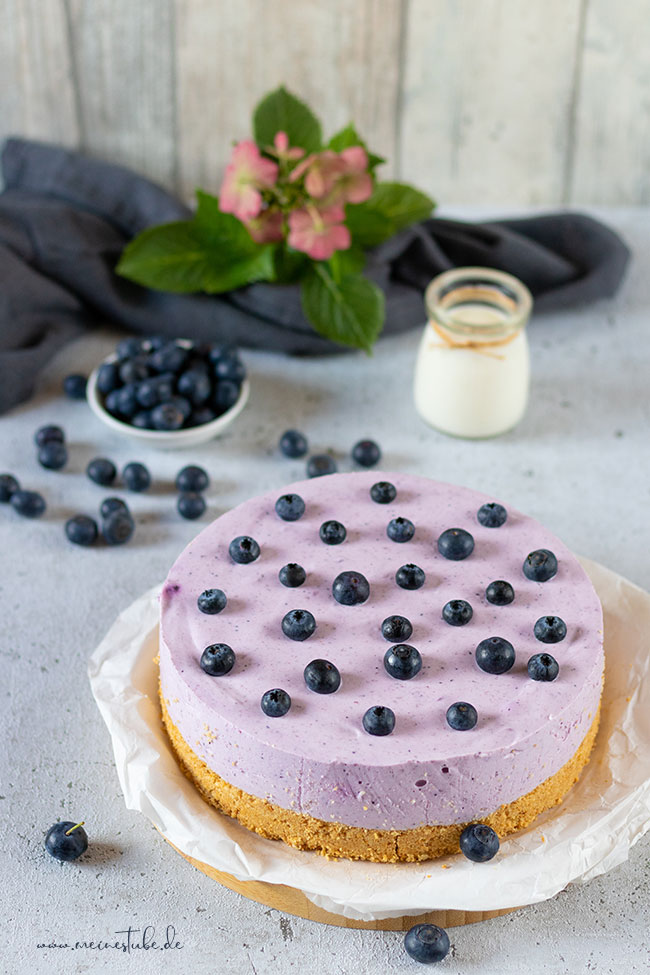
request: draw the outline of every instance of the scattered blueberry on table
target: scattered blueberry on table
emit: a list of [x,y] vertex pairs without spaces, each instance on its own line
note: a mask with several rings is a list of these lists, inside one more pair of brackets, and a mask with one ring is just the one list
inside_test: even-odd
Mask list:
[[376,736],[385,736],[393,732],[395,725],[395,714],[389,707],[381,706],[373,706],[367,710],[363,716],[362,722],[364,729],[368,734]]
[[492,859],[499,850],[500,844],[498,836],[490,826],[480,823],[468,824],[460,835],[459,843],[461,852],[469,859],[475,862],[486,862]]
[[306,473],[309,478],[317,477],[332,474],[337,472],[337,465],[335,460],[328,454],[317,454],[309,458],[306,467]]
[[117,469],[115,465],[111,460],[102,457],[98,457],[91,460],[86,467],[86,473],[90,480],[101,486],[111,486],[114,482],[117,476]]
[[12,474],[0,474],[0,503],[8,503],[14,493],[20,489],[19,482]]
[[44,843],[45,849],[51,856],[60,861],[67,862],[75,860],[83,854],[88,848],[88,838],[86,832],[83,828],[84,823],[76,823],[69,821],[55,823],[47,832]]
[[37,457],[39,464],[46,469],[55,470],[59,470],[63,468],[67,462],[68,458],[68,454],[66,446],[64,442],[51,440],[44,443],[38,450]]
[[107,544],[112,545],[119,545],[124,544],[129,541],[133,534],[135,529],[135,523],[128,510],[116,509],[103,518],[101,530],[103,537]]
[[566,623],[560,617],[553,615],[550,615],[539,618],[534,625],[534,635],[538,641],[547,644],[554,644],[562,641],[566,637],[567,631]]
[[352,450],[352,458],[357,465],[366,468],[370,468],[376,466],[382,457],[381,450],[377,443],[369,439],[359,441],[355,444]]
[[340,686],[341,682],[340,672],[336,666],[329,661],[319,658],[311,661],[305,668],[303,674],[305,682],[308,688],[314,692],[320,694],[328,694],[336,692]]
[[304,584],[306,577],[306,573],[303,567],[296,563],[288,563],[281,568],[278,575],[280,581],[285,587],[292,588],[296,588]]
[[462,731],[471,730],[476,726],[478,718],[477,712],[473,705],[466,702],[456,702],[447,709],[446,716],[447,723],[452,730]]
[[206,509],[206,503],[203,495],[197,492],[184,492],[179,495],[177,502],[177,508],[178,512],[184,519],[193,520],[200,518],[204,513]]
[[19,514],[25,517],[36,518],[42,516],[46,509],[46,501],[40,493],[33,491],[20,489],[13,492],[10,498],[10,502],[14,510]]
[[312,613],[307,610],[301,609],[295,609],[286,613],[282,620],[281,626],[283,632],[289,639],[301,642],[312,636],[316,628],[316,621]]
[[532,680],[545,682],[549,682],[555,680],[559,673],[559,666],[557,660],[549,653],[543,652],[532,655],[529,660],[527,666],[528,675]]
[[63,429],[57,425],[45,425],[37,430],[34,437],[35,442],[37,447],[41,447],[46,443],[50,441],[57,441],[61,443],[65,443],[65,435]]
[[476,648],[475,655],[476,662],[480,669],[489,674],[498,675],[505,673],[511,669],[515,661],[515,651],[512,644],[504,638],[494,636],[482,640]]
[[406,934],[404,940],[404,946],[407,954],[415,961],[425,964],[430,964],[444,960],[450,949],[449,938],[445,930],[433,924],[415,924]]
[[236,661],[236,655],[230,646],[224,643],[218,643],[206,647],[203,652],[200,661],[200,665],[204,672],[211,676],[226,676],[233,668]]
[[422,659],[418,650],[413,646],[406,644],[399,644],[389,648],[384,655],[384,666],[386,671],[391,677],[401,680],[409,680],[416,676],[420,671],[422,666]]
[[87,547],[93,545],[97,539],[98,535],[98,526],[94,519],[82,514],[79,514],[72,517],[65,522],[65,533],[68,540],[74,544]]
[[289,429],[282,434],[279,441],[279,448],[282,454],[287,457],[292,459],[301,458],[307,454],[308,450],[308,442],[306,437],[300,431],[293,429]]
[[138,493],[145,491],[151,486],[151,476],[149,470],[144,464],[137,462],[130,462],[122,469],[122,479],[124,484],[128,490]]
[[199,596],[197,601],[198,609],[203,613],[209,615],[215,615],[223,611],[227,604],[227,598],[223,590],[216,588],[212,588],[203,591]]
[[128,505],[121,499],[116,497],[108,497],[101,502],[100,509],[100,514],[102,518],[106,518],[113,512],[119,510],[129,513]]
[[86,394],[87,379],[84,375],[78,374],[72,374],[65,377],[63,384],[63,388],[64,392],[69,398],[77,400],[86,400]]
[[278,688],[274,688],[264,693],[261,699],[261,710],[269,717],[281,717],[287,714],[291,706],[291,700],[290,696],[285,690]]
[[180,492],[203,492],[209,487],[209,477],[206,471],[201,467],[194,465],[187,465],[178,472],[175,482],[176,489]]

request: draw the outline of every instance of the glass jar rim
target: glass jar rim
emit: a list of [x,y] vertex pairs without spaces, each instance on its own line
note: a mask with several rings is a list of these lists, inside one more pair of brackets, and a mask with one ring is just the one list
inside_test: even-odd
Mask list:
[[[531,313],[533,302],[531,293],[525,284],[513,275],[496,269],[477,266],[456,267],[438,275],[430,282],[425,291],[425,304],[428,316],[449,331],[462,335],[479,336],[486,340],[509,333],[513,333],[524,327]],[[511,303],[507,309],[508,319],[492,325],[488,324],[469,323],[454,317],[454,308],[444,308],[440,302],[446,296],[461,288],[463,284],[477,288],[483,286],[502,296],[503,303],[500,308],[505,309],[505,302]]]

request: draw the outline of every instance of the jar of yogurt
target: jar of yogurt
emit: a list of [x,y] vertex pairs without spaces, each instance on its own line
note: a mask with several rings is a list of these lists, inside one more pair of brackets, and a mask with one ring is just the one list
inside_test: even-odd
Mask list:
[[528,400],[530,371],[528,342],[525,329],[532,307],[532,297],[526,286],[516,278],[501,271],[478,267],[452,269],[436,277],[427,287],[425,301],[428,319],[419,348],[414,381],[415,407],[426,422],[444,433],[466,438],[482,438],[498,435],[514,427],[522,419]]

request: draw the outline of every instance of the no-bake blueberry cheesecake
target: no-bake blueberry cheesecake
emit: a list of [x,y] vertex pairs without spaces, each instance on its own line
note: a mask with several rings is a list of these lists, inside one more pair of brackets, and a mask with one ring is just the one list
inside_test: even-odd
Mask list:
[[261,835],[332,856],[381,861],[415,861],[458,851],[460,834],[468,823],[488,823],[500,837],[530,824],[540,812],[561,801],[587,762],[597,730],[604,665],[601,604],[587,576],[567,547],[537,522],[474,491],[406,474],[364,472],[315,478],[254,498],[218,518],[194,539],[172,567],[161,595],[160,684],[163,720],[180,765],[207,801]]

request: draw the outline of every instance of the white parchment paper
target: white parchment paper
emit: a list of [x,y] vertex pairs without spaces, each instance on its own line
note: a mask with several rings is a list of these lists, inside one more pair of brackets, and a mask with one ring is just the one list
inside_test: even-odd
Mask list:
[[500,853],[489,863],[478,865],[458,855],[415,864],[381,864],[332,860],[259,837],[206,804],[178,767],[161,724],[157,692],[158,587],[145,594],[120,615],[89,661],[89,675],[93,693],[111,735],[117,770],[128,808],[141,810],[174,845],[187,854],[239,879],[285,884],[300,889],[317,906],[352,919],[372,920],[439,909],[475,911],[517,907],[551,898],[570,883],[583,883],[625,861],[633,844],[650,828],[650,596],[628,581],[594,562],[581,560],[602,601],[605,620],[606,675],[599,735],[588,766],[561,806],[540,816],[531,827],[502,842]]

